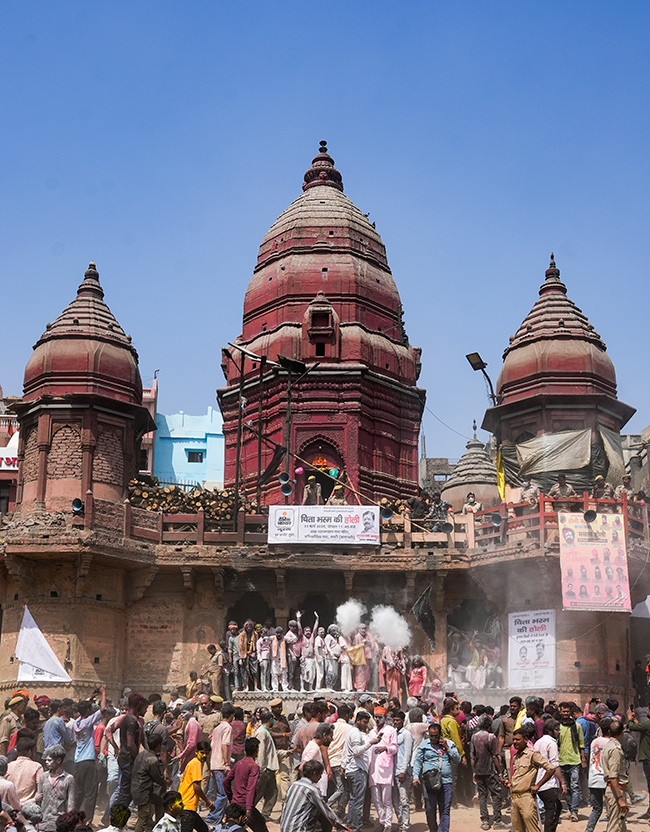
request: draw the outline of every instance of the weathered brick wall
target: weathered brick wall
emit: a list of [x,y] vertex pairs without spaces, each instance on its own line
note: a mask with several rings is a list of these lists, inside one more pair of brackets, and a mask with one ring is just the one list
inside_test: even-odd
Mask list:
[[24,447],[23,474],[23,482],[29,482],[37,480],[38,467],[37,428],[34,426],[27,430]]
[[158,525],[158,512],[148,511],[137,508],[132,508],[132,524],[135,526],[148,529],[156,529]]
[[94,499],[94,525],[99,527],[113,530],[122,531],[124,522],[124,508],[122,504],[107,500]]
[[58,428],[54,434],[48,456],[48,462],[47,473],[48,479],[62,479],[81,478],[82,472],[82,460],[81,437],[78,429],[67,424]]
[[119,485],[123,484],[124,474],[124,453],[122,432],[114,429],[105,429],[99,434],[93,456],[93,481]]

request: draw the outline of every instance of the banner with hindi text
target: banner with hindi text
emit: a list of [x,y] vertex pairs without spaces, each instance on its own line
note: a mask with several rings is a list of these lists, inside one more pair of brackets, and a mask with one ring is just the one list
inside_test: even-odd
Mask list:
[[508,666],[508,687],[513,690],[537,690],[555,687],[556,659],[555,609],[540,610],[509,613]]
[[379,506],[319,506],[308,505],[304,506],[269,506],[268,543],[302,543],[325,544],[380,545]]

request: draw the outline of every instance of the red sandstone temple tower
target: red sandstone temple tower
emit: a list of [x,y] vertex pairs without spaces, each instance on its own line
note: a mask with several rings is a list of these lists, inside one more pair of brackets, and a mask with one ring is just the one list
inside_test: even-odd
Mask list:
[[76,297],[52,324],[48,324],[25,369],[23,400],[16,407],[20,423],[19,459],[20,463],[18,502],[22,511],[35,507],[69,511],[74,498],[83,499],[89,490],[96,499],[120,501],[126,498],[128,483],[137,470],[136,447],[142,434],[151,429],[151,418],[142,404],[142,387],[136,350],[105,303],[95,264],[91,263],[78,290]]
[[[417,493],[418,433],[426,393],[416,385],[420,369],[420,349],[410,346],[403,324],[400,298],[387,261],[385,247],[370,220],[343,194],[342,178],[323,143],[304,179],[303,192],[279,217],[262,240],[255,270],[244,299],[243,331],[234,343],[274,362],[280,354],[316,367],[292,389],[292,419],[287,421],[287,375],[268,366],[259,384],[260,366],[255,360],[245,356],[242,397],[244,404],[240,473],[242,486],[248,496],[254,496],[258,477],[258,443],[256,429],[260,393],[263,409],[262,433],[272,441],[285,446],[287,430],[291,452],[321,472],[334,468],[344,472],[348,482],[369,499]],[[228,386],[218,391],[225,437],[225,481],[231,485],[235,479],[240,373],[236,366],[243,354],[229,347],[223,350],[223,368]],[[265,502],[283,502],[275,476],[266,488]],[[262,471],[270,459],[274,449],[264,444]],[[299,499],[307,471],[296,477],[296,492]],[[319,474],[325,496],[331,491],[332,481]],[[292,458],[290,472],[304,464]]]

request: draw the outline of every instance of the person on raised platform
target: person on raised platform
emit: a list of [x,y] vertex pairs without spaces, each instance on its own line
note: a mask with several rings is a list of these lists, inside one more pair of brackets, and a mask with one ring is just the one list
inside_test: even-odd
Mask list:
[[303,640],[303,632],[301,622],[301,612],[297,611],[295,620],[288,621],[288,631],[285,636],[285,640],[287,656],[287,667],[288,689],[296,692],[300,686],[300,660],[302,652]]
[[304,488],[303,494],[302,505],[322,505],[323,501],[322,497],[321,486],[314,475],[310,475],[308,478]]
[[315,690],[316,674],[315,641],[317,632],[319,625],[319,618],[318,613],[315,613],[315,621],[313,631],[310,627],[305,627],[303,635],[301,655],[300,658],[300,688],[301,692]]
[[339,642],[339,631],[337,626],[333,624],[328,627],[325,638],[324,657],[325,683],[325,689],[330,690],[338,689],[339,668],[341,648]]
[[274,637],[271,643],[271,689],[274,691],[288,691],[288,686],[287,646],[284,636],[284,631],[282,627],[276,627]]

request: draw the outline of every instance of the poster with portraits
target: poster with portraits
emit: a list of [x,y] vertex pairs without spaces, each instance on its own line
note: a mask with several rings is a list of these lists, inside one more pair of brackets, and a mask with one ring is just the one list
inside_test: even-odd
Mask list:
[[559,512],[558,517],[563,605],[564,610],[615,611],[631,611],[625,531],[622,514],[598,513],[592,522],[587,522],[582,513],[569,513]]
[[556,656],[555,609],[509,613],[508,668],[508,687],[515,690],[551,688],[555,687]]

